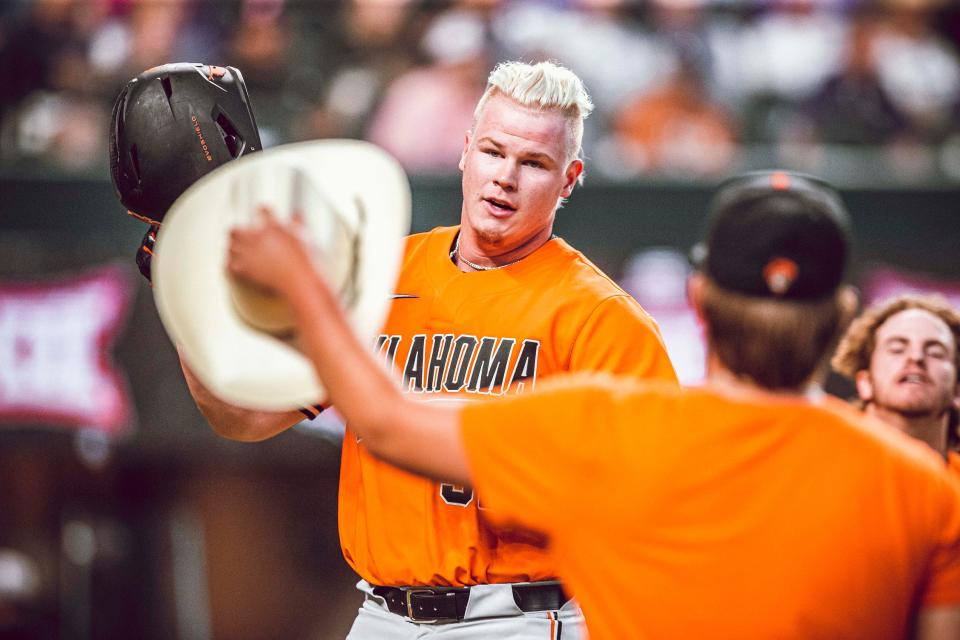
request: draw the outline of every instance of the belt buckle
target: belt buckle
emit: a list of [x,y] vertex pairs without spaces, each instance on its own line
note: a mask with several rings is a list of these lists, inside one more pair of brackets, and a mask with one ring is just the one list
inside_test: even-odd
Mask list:
[[442,593],[438,593],[430,589],[410,589],[404,591],[407,613],[408,618],[416,622],[424,624],[432,624],[444,622],[457,622],[459,618],[455,617],[449,618],[441,617],[419,618],[413,614],[412,596],[417,595],[427,595],[432,596],[441,595],[445,597],[451,596],[455,598],[455,593],[451,592],[447,594]]

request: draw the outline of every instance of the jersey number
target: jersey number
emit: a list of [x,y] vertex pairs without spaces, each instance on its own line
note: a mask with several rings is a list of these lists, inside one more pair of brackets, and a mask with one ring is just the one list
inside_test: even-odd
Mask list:
[[[445,503],[458,506],[465,507],[469,505],[474,497],[474,492],[471,488],[447,483],[440,484],[440,494]],[[486,510],[481,501],[478,497],[477,504],[477,510]]]
[[467,487],[445,483],[440,484],[440,494],[445,503],[453,505],[466,506],[473,500],[473,490]]

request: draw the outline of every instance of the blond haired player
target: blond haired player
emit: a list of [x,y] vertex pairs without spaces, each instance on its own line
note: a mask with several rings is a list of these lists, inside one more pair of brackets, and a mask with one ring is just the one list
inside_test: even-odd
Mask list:
[[960,367],[960,314],[941,296],[907,294],[871,306],[851,324],[832,359],[834,369],[855,382],[858,395],[866,414],[879,419],[926,443],[943,456],[951,470],[960,475],[960,457],[958,453],[957,412],[960,401],[958,374]]
[[[796,174],[760,173],[733,180],[717,196],[701,270],[690,280],[690,298],[706,324],[709,347],[708,380],[703,388],[686,390],[597,374],[563,377],[524,395],[448,407],[423,402],[403,390],[353,337],[336,299],[314,271],[296,235],[267,214],[258,226],[233,230],[228,265],[233,274],[279,292],[292,306],[305,348],[333,399],[370,451],[408,469],[459,484],[474,484],[495,520],[542,531],[550,558],[583,607],[592,640],[659,638],[960,638],[960,491],[932,450],[895,430],[868,424],[849,406],[820,392],[817,383],[834,339],[856,306],[851,288],[841,285],[848,247],[845,210],[838,196],[823,182]],[[622,341],[645,340],[644,334],[624,334]]]
[[[494,69],[466,136],[461,161],[463,196],[460,225],[409,237],[393,307],[378,344],[378,356],[391,365],[409,396],[453,404],[528,393],[553,374],[574,371],[600,371],[677,383],[655,323],[640,306],[579,252],[551,233],[557,209],[582,177],[581,143],[584,121],[593,106],[580,80],[570,71],[553,64],[505,63]],[[363,579],[359,586],[367,597],[349,637],[355,640],[412,637],[428,628],[450,637],[577,638],[582,616],[557,581],[556,565],[547,554],[547,538],[525,526],[499,526],[488,516],[482,491],[476,494],[467,482],[436,483],[402,471],[373,457],[348,420],[342,455],[339,501],[339,526],[343,556]],[[228,437],[252,440],[268,437],[302,419],[298,414],[260,414],[229,407],[212,396],[188,373],[188,383],[202,411],[216,431]],[[583,427],[602,429],[602,420],[590,418]],[[419,444],[428,452],[435,445],[427,439]]]

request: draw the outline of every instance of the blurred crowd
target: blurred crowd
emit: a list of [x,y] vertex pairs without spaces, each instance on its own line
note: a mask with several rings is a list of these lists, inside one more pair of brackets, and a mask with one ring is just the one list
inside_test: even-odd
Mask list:
[[247,81],[266,145],[320,137],[368,138],[393,152],[414,175],[455,173],[464,136],[490,67],[503,59],[556,60],[583,77],[597,105],[584,137],[589,172],[615,181],[647,177],[684,180],[716,177],[737,170],[774,164],[830,176],[837,182],[863,175],[904,182],[960,179],[960,9],[946,0],[10,0],[0,3],[0,165],[105,173],[107,129],[113,99],[125,81],[146,68],[174,60],[238,66]]

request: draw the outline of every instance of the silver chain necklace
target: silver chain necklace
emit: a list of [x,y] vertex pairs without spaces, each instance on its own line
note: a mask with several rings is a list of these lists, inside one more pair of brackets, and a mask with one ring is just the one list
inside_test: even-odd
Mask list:
[[456,239],[454,248],[449,255],[450,259],[456,263],[458,260],[477,271],[488,271],[500,269],[510,266],[517,263],[527,256],[524,256],[506,264],[491,266],[485,266],[474,263],[470,261],[460,254],[459,246],[460,236],[458,232]]

